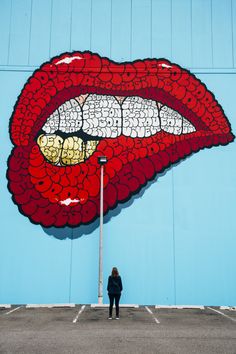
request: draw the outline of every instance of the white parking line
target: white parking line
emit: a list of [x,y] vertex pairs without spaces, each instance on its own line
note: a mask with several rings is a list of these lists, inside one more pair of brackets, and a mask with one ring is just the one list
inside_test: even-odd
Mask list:
[[76,323],[80,315],[84,310],[86,306],[87,305],[83,305],[80,309],[78,313],[74,319],[73,318],[73,323]]
[[23,306],[18,306],[20,307],[17,307],[12,310],[5,313],[5,315],[7,315],[21,308]]
[[157,324],[160,324],[159,320],[156,318],[151,310],[148,306],[145,306],[146,309],[151,315]]
[[234,322],[236,322],[236,319],[229,316],[218,310],[214,309],[210,307],[206,307],[209,309],[227,318]]

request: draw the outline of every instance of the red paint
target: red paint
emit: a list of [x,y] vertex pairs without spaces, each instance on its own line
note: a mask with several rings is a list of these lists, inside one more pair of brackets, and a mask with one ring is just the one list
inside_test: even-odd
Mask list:
[[[110,157],[105,169],[104,184],[104,211],[106,212],[113,208],[120,202],[126,201],[159,172],[188,155],[203,148],[227,144],[234,139],[229,123],[221,107],[215,99],[213,94],[194,76],[184,69],[163,59],[153,59],[119,64],[89,52],[74,52],[61,55],[44,64],[33,74],[24,87],[15,106],[10,125],[10,134],[14,146],[8,164],[8,172],[9,188],[20,211],[32,221],[46,227],[53,226],[61,227],[67,225],[74,227],[82,223],[88,223],[99,216],[99,199],[100,169],[96,159],[100,154]],[[73,166],[55,166],[45,160],[34,139],[50,114],[64,102],[83,93],[92,93],[122,96],[139,96],[158,101],[177,111],[195,126],[195,132],[178,136],[161,131],[149,138],[132,138],[123,136],[113,139],[104,139],[100,141],[94,154],[84,162]],[[68,206],[60,203],[68,198],[74,200],[79,199],[80,203],[73,202]],[[60,61],[71,59],[69,65]]]

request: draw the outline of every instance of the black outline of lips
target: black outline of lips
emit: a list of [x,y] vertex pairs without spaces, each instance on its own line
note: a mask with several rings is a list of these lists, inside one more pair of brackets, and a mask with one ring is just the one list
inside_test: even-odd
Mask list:
[[[84,93],[92,93],[123,96],[138,96],[155,100],[167,105],[177,111],[195,126],[197,132],[202,131],[210,133],[209,125],[194,113],[197,104],[202,115],[208,113],[208,124],[217,121],[222,123],[225,131],[219,130],[217,134],[212,131],[210,144],[200,144],[183,155],[165,165],[136,189],[130,192],[127,198],[121,201],[117,199],[113,207],[109,207],[106,212],[116,207],[118,203],[124,203],[140,190],[146,183],[175,162],[179,161],[191,154],[201,149],[219,145],[225,145],[234,140],[234,136],[231,132],[231,127],[221,107],[216,100],[214,96],[201,81],[188,71],[175,64],[171,63],[165,59],[150,59],[138,60],[134,62],[116,63],[107,58],[103,58],[96,54],[87,51],[81,52],[65,53],[42,65],[29,79],[22,90],[14,109],[10,122],[11,140],[15,146],[22,146],[26,150],[33,142],[36,135],[43,125],[50,114],[64,102],[69,99]],[[16,147],[8,160],[9,169],[8,176],[9,180],[8,187],[13,196],[13,200],[18,206],[23,215],[27,215],[33,223],[40,224],[47,227],[58,225],[45,225],[41,222],[36,222],[22,210],[20,205],[15,199],[11,181],[10,161]],[[76,227],[80,224],[90,223],[98,217],[99,210],[91,220],[74,225],[67,223],[57,227],[68,226]],[[53,95],[56,86],[59,92]],[[22,136],[17,133],[17,129],[21,133],[23,132]],[[163,87],[157,86],[162,82]],[[77,84],[73,83],[72,76]],[[28,142],[24,139],[29,136]],[[194,105],[191,109],[187,106]],[[28,126],[24,122],[30,122]],[[70,63],[64,62],[69,59]],[[175,96],[171,90],[175,91]],[[84,59],[75,59],[79,57]]]

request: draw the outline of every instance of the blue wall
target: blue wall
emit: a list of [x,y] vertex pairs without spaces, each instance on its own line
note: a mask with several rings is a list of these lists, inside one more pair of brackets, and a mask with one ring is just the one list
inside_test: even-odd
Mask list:
[[[89,303],[97,301],[98,255],[98,239],[99,231],[97,223],[75,229],[47,229],[31,224],[28,219],[19,213],[7,189],[6,170],[8,157],[12,147],[8,132],[9,118],[18,95],[26,80],[39,65],[53,56],[69,50],[90,50],[119,61],[150,57],[164,57],[189,69],[206,84],[222,105],[235,133],[236,123],[235,89],[236,85],[236,0],[47,0],[0,0],[0,116],[1,126],[0,149],[1,159],[0,182],[1,210],[0,303],[49,303],[64,302]],[[232,143],[227,146],[201,151],[172,168],[147,186],[137,197],[105,218],[104,235],[104,271],[105,283],[113,264],[119,268],[124,284],[123,303],[157,304],[181,304],[236,305],[235,258],[236,240],[235,208],[236,186],[236,169],[235,165],[236,143]]]

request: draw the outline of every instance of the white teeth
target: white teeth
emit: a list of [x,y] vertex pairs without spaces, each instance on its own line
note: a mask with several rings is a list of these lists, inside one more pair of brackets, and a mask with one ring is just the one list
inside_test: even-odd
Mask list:
[[89,96],[86,100],[83,106],[83,131],[88,134],[92,136],[113,138],[118,137],[121,133],[121,126],[122,122],[121,115],[121,109],[119,104],[114,96],[103,96],[94,94]]
[[52,134],[59,129],[59,117],[58,110],[55,110],[50,116],[47,120],[42,129],[48,134]]
[[161,130],[175,135],[186,134],[196,131],[195,127],[186,119],[181,116],[178,112],[161,103],[136,96],[128,97],[99,95],[95,94],[85,94],[65,102],[48,118],[42,129],[47,134],[53,134],[58,130],[67,133],[75,133],[81,131],[93,137],[108,138],[116,138],[122,134],[133,138],[140,137],[148,137],[154,135]]
[[192,124],[187,120],[184,117],[183,119],[183,129],[182,133],[185,134],[186,134],[196,131],[196,130]]
[[185,119],[176,111],[166,106],[162,106],[161,110],[160,108],[161,129],[171,134],[178,135],[182,133],[184,134],[195,131],[195,129],[193,125]]
[[170,108],[166,106],[162,106],[161,110],[160,108],[161,129],[169,133],[179,135],[182,133],[182,116],[177,112]]
[[66,133],[71,133],[79,131],[82,127],[82,112],[81,108],[79,104],[75,99],[71,99],[71,100],[66,102],[58,108],[59,115],[60,119],[59,130]]
[[76,132],[80,130],[82,126],[82,113],[81,108],[79,104],[75,99],[70,99],[72,100],[67,101],[63,104],[52,114],[50,116],[42,128],[47,134],[51,134],[58,130],[59,130],[66,133],[71,133]]
[[155,101],[144,99],[140,97],[127,97],[124,101],[122,105],[123,119],[123,125],[122,132],[125,136],[138,137],[147,137],[156,134],[160,129],[160,123],[158,115],[158,111],[157,106]]

